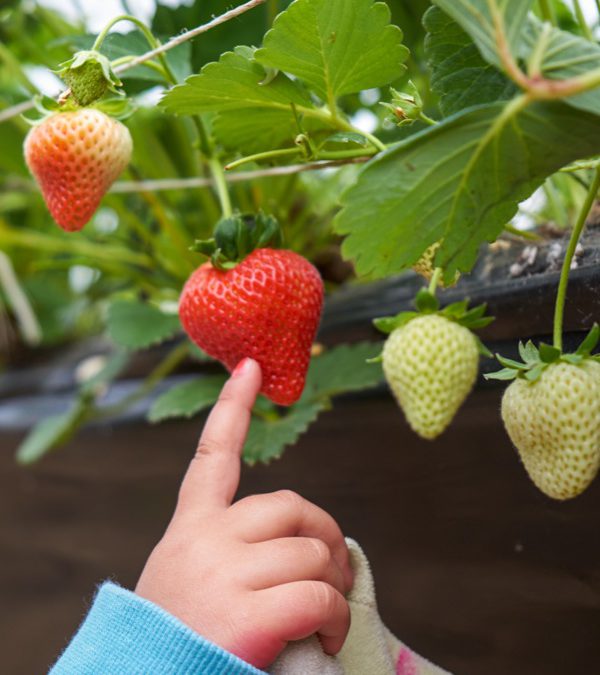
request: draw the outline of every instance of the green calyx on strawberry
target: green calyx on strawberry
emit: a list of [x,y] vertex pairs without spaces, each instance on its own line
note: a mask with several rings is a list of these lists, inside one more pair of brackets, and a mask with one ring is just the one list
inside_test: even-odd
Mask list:
[[580,365],[584,360],[589,359],[600,361],[600,355],[590,355],[600,340],[600,326],[596,323],[575,353],[565,355],[560,349],[542,342],[537,348],[530,340],[527,344],[519,343],[519,353],[524,362],[520,362],[497,355],[497,359],[504,368],[496,373],[487,374],[485,379],[507,381],[522,378],[530,382],[536,382],[550,365],[559,362],[563,362],[575,366]]
[[417,312],[404,312],[395,317],[375,320],[375,327],[390,335],[385,344],[381,359],[386,379],[410,426],[422,438],[433,440],[445,431],[474,386],[478,374],[480,354],[492,356],[472,330],[489,325],[494,319],[485,315],[486,305],[469,310],[467,301],[452,304],[442,310],[437,299],[426,290],[421,290],[416,299]]
[[83,107],[91,105],[102,98],[109,92],[119,95],[123,95],[118,88],[123,85],[113,70],[110,62],[107,57],[94,50],[77,52],[69,61],[62,64],[58,74],[69,87],[71,96],[78,105]]
[[[411,321],[421,316],[428,315],[438,315],[458,324],[472,331],[484,328],[491,324],[496,319],[485,316],[488,305],[484,304],[469,310],[469,300],[457,302],[440,309],[440,304],[438,299],[426,289],[422,289],[417,295],[415,301],[416,311],[403,312],[394,317],[379,318],[374,320],[375,327],[383,333],[390,334],[395,330],[404,326]],[[475,335],[478,342],[478,346],[482,355],[492,357],[491,353]]]
[[223,271],[234,269],[240,262],[256,249],[266,248],[277,249],[283,245],[283,239],[281,229],[277,220],[261,212],[256,215],[242,215],[236,214],[219,222],[216,227],[214,237],[209,240],[198,240],[190,249],[209,257],[214,268]]
[[575,353],[565,354],[558,348],[543,344],[537,348],[530,342],[519,346],[522,363],[498,356],[498,360],[505,368],[497,373],[487,375],[488,379],[513,380],[503,396],[502,407],[502,418],[509,436],[516,448],[530,478],[543,493],[556,500],[567,500],[577,497],[587,489],[596,476],[600,468],[600,356],[591,356],[600,339],[600,327],[596,324]]
[[210,257],[210,261],[202,265],[191,275],[181,294],[179,312],[182,326],[192,341],[205,352],[222,363],[231,372],[244,358],[252,358],[260,364],[263,376],[261,393],[278,405],[291,406],[299,400],[303,392],[311,356],[311,350],[320,321],[324,297],[323,282],[318,272],[306,259],[292,251],[278,248],[281,244],[281,233],[275,218],[260,214],[256,216],[234,216],[219,222],[213,240],[197,243],[193,249]]

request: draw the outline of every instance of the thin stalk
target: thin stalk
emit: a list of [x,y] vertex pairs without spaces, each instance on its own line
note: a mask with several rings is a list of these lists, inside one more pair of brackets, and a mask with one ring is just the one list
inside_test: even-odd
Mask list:
[[435,296],[443,271],[441,267],[437,267],[434,272],[428,288],[429,293]]
[[580,0],[573,0],[575,11],[577,18],[579,24],[585,37],[590,41],[594,41],[593,33],[590,27],[587,22],[580,3]]
[[431,126],[436,126],[439,122],[435,120],[423,112],[421,112],[419,116],[420,120]]
[[387,146],[375,136],[368,132],[358,129],[348,122],[338,117],[333,119],[334,122],[339,125],[341,129],[361,135],[368,139],[374,147],[378,150],[384,152],[387,148]]
[[553,25],[557,25],[557,19],[553,4],[551,0],[539,0],[539,5],[541,13],[545,21],[549,22]]
[[281,157],[294,156],[302,153],[302,149],[298,146],[293,148],[289,148],[266,151],[241,158],[230,163],[225,166],[225,170],[229,171],[244,165],[248,163],[280,158]]
[[516,237],[530,241],[537,242],[541,241],[544,238],[534,232],[519,229],[510,224],[506,224],[504,228],[505,232]]
[[42,341],[42,333],[40,325],[30,303],[17,278],[10,258],[0,250],[0,287],[4,288],[5,294],[11,305],[20,327],[22,336],[27,344],[31,346],[36,346]]
[[104,407],[98,407],[93,410],[88,419],[95,420],[102,420],[111,418],[122,413],[133,405],[144,399],[154,390],[156,386],[177,369],[185,360],[189,354],[189,342],[183,342],[176,346],[166,357],[147,377],[142,383],[138,389],[115,405]]
[[268,28],[270,28],[279,12],[279,0],[267,0],[267,16]]
[[[98,36],[92,49],[94,51],[98,51],[112,28],[118,23],[122,21],[127,21],[133,23],[142,33],[146,39],[150,47],[154,50],[158,49],[161,45],[160,41],[156,38],[146,24],[132,15],[121,15],[112,19]],[[177,80],[166,59],[162,52],[157,55],[163,69],[166,79],[172,84],[176,84]]]
[[561,274],[557,296],[554,320],[554,346],[558,349],[562,350],[563,344],[563,336],[562,336],[564,317],[565,304],[569,280],[569,276],[575,252],[589,215],[594,205],[600,186],[600,168],[595,171],[595,176],[577,221],[574,227],[566,254]]
[[231,217],[233,213],[233,208],[223,168],[221,164],[217,158],[209,158],[209,164],[214,180],[217,193],[221,207],[223,218]]

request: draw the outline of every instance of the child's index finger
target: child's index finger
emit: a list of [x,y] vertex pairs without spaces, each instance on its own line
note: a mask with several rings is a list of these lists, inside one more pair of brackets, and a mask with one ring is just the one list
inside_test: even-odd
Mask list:
[[238,487],[240,475],[240,459],[250,423],[252,409],[261,387],[262,376],[259,364],[251,359],[245,359],[235,370],[223,389],[217,403],[211,412],[205,426],[195,455],[184,478],[180,491],[176,513],[176,518],[186,512],[230,507]]

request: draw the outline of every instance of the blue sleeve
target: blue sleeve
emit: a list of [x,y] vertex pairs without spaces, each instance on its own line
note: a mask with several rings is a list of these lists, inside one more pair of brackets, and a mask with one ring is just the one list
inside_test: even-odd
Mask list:
[[50,675],[165,675],[264,675],[266,674],[204,639],[178,620],[156,605],[114,584],[105,583],[100,589],[89,613],[69,645],[51,671]]

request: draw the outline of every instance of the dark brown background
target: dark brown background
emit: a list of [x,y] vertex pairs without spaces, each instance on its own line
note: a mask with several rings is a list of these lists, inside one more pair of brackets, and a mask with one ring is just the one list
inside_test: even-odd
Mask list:
[[[395,404],[385,395],[340,401],[284,459],[268,467],[245,469],[241,493],[292,488],[332,512],[347,533],[362,544],[373,564],[382,616],[406,643],[458,675],[582,675],[600,672],[600,482],[579,499],[567,504],[552,503],[531,486],[498,420],[500,390],[478,390],[441,443],[420,442],[407,428]],[[110,576],[131,588],[154,542],[160,537],[174,503],[177,487],[192,453],[201,421],[152,427],[142,424],[88,430],[70,446],[30,470],[17,469],[12,458],[16,437],[0,436],[0,531],[0,634],[2,638],[2,672],[17,675],[44,672],[74,631],[98,582]]]

